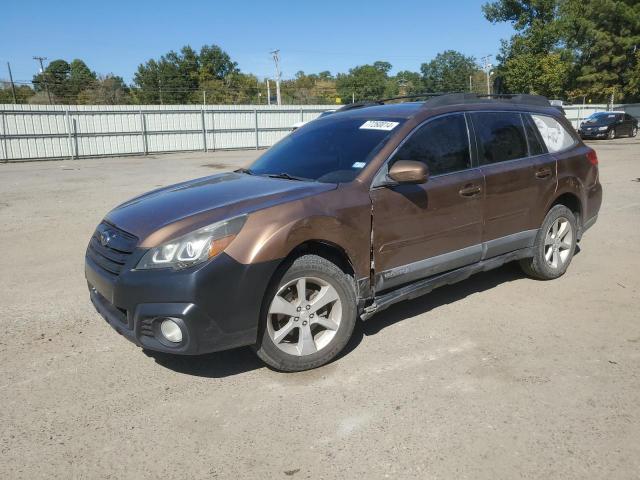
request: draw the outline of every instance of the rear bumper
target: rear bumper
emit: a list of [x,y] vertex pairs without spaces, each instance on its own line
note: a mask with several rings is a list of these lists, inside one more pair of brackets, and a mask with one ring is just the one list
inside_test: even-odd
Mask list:
[[[223,253],[204,265],[179,271],[169,270],[159,270],[135,271],[130,265],[117,276],[105,271],[90,258],[85,256],[85,275],[88,283],[90,298],[97,311],[113,329],[138,346],[151,350],[190,355],[212,352],[256,343],[261,306],[267,286],[279,262],[275,261],[253,265],[242,265]],[[182,341],[176,344],[168,341],[160,333],[159,325],[162,319],[169,317],[176,320],[183,333]],[[130,262],[134,265],[144,252],[133,252]]]
[[586,190],[583,202],[583,217],[578,234],[578,239],[580,239],[585,231],[590,228],[596,223],[601,205],[602,204],[603,192],[602,186],[600,182],[596,180],[594,184]]

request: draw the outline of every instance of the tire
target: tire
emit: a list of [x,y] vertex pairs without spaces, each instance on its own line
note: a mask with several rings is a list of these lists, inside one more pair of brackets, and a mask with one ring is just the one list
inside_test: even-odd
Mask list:
[[617,135],[616,136],[616,132],[614,128],[611,128],[608,133],[607,138],[611,140],[615,139]]
[[632,128],[631,138],[632,137],[636,137],[638,132],[638,127],[636,126]]
[[344,273],[338,266],[326,259],[315,255],[305,255],[295,259],[281,277],[276,277],[266,294],[262,310],[258,341],[254,349],[259,358],[269,366],[279,371],[289,372],[313,369],[328,363],[342,351],[351,337],[357,317],[357,307],[354,282],[352,277]]
[[[533,257],[520,260],[520,265],[524,272],[531,277],[541,280],[550,280],[562,276],[566,271],[574,255],[577,239],[577,221],[572,211],[563,205],[556,205],[548,212],[536,237]],[[565,228],[569,228],[568,232]]]

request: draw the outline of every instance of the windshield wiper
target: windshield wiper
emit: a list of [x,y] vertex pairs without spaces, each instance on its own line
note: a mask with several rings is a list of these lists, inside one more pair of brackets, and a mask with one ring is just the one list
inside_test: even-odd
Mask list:
[[244,168],[240,168],[236,170],[233,172],[238,173],[244,173],[250,175],[254,175],[254,171],[253,173],[250,169]]
[[271,178],[278,178],[290,180],[300,181],[304,181],[307,180],[300,177],[293,176],[285,172],[281,172],[283,173],[275,174],[268,174],[267,176]]

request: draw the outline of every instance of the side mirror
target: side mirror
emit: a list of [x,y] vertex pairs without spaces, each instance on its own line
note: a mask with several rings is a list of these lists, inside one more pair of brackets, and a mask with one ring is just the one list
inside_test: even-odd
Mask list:
[[397,160],[391,167],[387,175],[393,180],[401,184],[422,184],[427,182],[429,175],[427,166],[422,162],[407,160]]

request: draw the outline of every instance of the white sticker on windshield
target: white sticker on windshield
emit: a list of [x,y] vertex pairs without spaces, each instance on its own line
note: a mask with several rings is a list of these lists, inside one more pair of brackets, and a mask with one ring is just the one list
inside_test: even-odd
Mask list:
[[400,122],[384,121],[368,121],[359,127],[361,129],[378,130],[389,131],[395,128]]
[[354,168],[361,169],[365,167],[366,163],[364,162],[355,162],[352,164],[352,168]]

